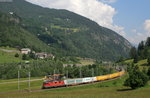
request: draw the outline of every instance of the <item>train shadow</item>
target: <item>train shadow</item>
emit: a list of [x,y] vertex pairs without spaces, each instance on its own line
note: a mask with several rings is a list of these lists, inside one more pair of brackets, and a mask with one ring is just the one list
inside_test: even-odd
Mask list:
[[126,91],[130,91],[134,89],[128,88],[125,89],[117,89],[117,91],[123,92]]

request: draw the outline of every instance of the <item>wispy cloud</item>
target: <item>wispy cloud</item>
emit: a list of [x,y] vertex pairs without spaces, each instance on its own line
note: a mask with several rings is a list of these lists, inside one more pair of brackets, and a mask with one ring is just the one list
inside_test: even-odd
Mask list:
[[133,36],[129,36],[127,37],[129,41],[133,43],[133,44],[137,44],[143,40],[147,40],[145,39],[150,36],[150,19],[148,19],[144,21],[143,26],[143,32],[140,32],[136,29],[131,30],[131,31],[133,34]]
[[146,20],[145,20],[144,24],[144,28],[146,31],[150,33],[150,19]]

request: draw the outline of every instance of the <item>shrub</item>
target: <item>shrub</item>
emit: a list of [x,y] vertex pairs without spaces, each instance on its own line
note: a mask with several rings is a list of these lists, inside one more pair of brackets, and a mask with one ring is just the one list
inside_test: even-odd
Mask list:
[[17,53],[16,52],[15,57],[19,57],[19,54]]
[[148,76],[144,73],[140,71],[138,66],[135,66],[131,65],[133,66],[129,68],[132,68],[129,73],[129,78],[127,78],[124,84],[126,86],[128,86],[132,88],[133,89],[134,89],[145,86],[147,84],[148,80]]

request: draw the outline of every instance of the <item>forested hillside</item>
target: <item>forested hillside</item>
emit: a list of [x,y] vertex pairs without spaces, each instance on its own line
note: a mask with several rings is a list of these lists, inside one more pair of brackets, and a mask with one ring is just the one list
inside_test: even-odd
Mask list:
[[[42,50],[43,51],[49,51],[49,50],[57,56],[74,56],[92,58],[104,60],[116,60],[122,56],[123,57],[128,57],[128,54],[131,47],[131,44],[125,39],[121,36],[119,35],[115,32],[111,30],[100,26],[96,23],[86,18],[69,11],[44,8],[40,7],[41,6],[34,5],[23,0],[13,0],[13,2],[2,3],[1,1],[0,6],[0,11],[6,14],[7,14],[9,19],[3,19],[3,15],[1,15],[1,21],[3,20],[5,24],[1,23],[0,22],[1,26],[0,31],[1,31],[4,37],[2,37],[0,44],[0,46],[9,46],[14,47],[18,46],[23,47],[28,47],[33,49],[36,51]],[[11,20],[11,17],[15,17],[16,18]],[[11,25],[7,27],[6,26],[7,24]],[[12,21],[14,21],[15,22],[11,24]]]
[[134,58],[134,63],[136,63],[140,60],[142,60],[147,59],[148,63],[149,66],[150,62],[150,37],[148,37],[145,41],[141,41],[138,46],[138,48],[132,47],[130,52],[130,56],[133,60]]
[[20,18],[14,15],[13,16],[7,15],[3,13],[0,12],[0,34],[1,38],[0,42],[0,46],[19,47],[17,48],[25,47],[29,47],[33,49],[38,51],[42,51],[43,49],[43,47],[48,48],[49,48],[49,47],[35,36],[26,30],[19,26],[21,21],[22,20],[18,19]]

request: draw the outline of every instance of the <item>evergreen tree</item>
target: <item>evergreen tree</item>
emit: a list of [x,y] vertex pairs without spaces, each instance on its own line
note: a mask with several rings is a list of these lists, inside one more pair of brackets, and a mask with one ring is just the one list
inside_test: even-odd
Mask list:
[[138,46],[138,51],[140,51],[144,49],[144,41],[141,41]]
[[150,47],[150,37],[148,37],[146,41],[146,46]]
[[133,59],[135,60],[132,62],[137,63],[138,61],[138,55],[136,54]]
[[150,65],[150,57],[149,56],[147,60],[149,67]]
[[140,59],[144,59],[144,56],[143,51],[145,47],[144,42],[145,41],[141,41],[138,46],[138,50],[137,50],[139,58]]
[[143,51],[143,57],[144,55],[143,59],[146,59],[148,56],[148,49],[146,47]]
[[150,66],[147,72],[148,77],[149,75],[149,81],[150,79]]
[[131,58],[135,58],[136,55],[137,57],[137,51],[135,47],[132,47],[130,51],[130,56]]

